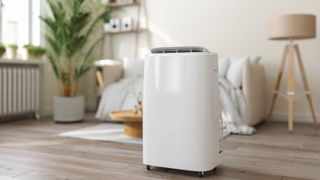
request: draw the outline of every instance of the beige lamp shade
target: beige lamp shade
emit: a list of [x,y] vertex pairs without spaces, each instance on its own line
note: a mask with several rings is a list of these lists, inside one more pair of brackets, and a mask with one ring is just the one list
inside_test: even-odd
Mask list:
[[269,18],[268,31],[268,33],[269,39],[276,40],[285,40],[292,39],[290,40],[301,39],[306,39],[315,38],[316,36],[316,17],[315,15],[305,14],[285,14],[287,15],[283,15],[273,16]]

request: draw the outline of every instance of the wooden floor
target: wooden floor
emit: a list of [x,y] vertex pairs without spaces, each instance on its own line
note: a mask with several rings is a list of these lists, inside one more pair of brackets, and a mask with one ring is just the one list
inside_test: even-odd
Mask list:
[[[90,126],[97,124],[99,122],[87,120],[83,123],[73,124],[56,124],[49,120],[26,120],[0,124],[0,180],[13,179],[43,180],[52,179],[75,179],[79,180],[114,179],[199,179],[194,173],[164,169],[157,169],[150,171],[146,171],[145,167],[142,163],[142,149],[141,145],[133,145],[66,138],[58,137],[58,133]],[[253,136],[230,136],[225,140],[224,161],[215,171],[208,174],[202,179],[297,179],[301,178],[320,179],[320,130],[313,129],[311,125],[306,125],[302,124],[296,125],[294,133],[291,134],[287,132],[285,123],[273,123],[270,125],[261,125],[258,129],[258,133]]]

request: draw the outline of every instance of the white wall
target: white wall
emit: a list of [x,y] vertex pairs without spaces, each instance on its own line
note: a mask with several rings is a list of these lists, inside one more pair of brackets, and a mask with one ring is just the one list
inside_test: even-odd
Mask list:
[[[320,24],[320,1],[313,0],[206,0],[147,0],[147,6],[153,47],[160,46],[185,45],[197,45],[207,47],[212,51],[217,52],[221,55],[260,55],[263,57],[262,62],[266,69],[268,86],[268,104],[270,104],[271,94],[275,77],[279,66],[283,48],[286,42],[278,41],[269,41],[267,38],[267,21],[268,17],[275,14],[294,13],[310,13],[318,15],[318,28]],[[305,41],[299,41],[301,48],[310,85],[312,91],[315,108],[317,113],[320,113],[320,85],[318,85],[320,80],[320,42],[318,37],[317,39]],[[117,58],[125,56],[132,57],[132,51],[131,46],[133,42],[130,35],[120,35],[113,38],[113,56]],[[299,98],[295,104],[295,110],[298,120],[306,121],[310,121],[309,117],[307,104],[305,98]],[[285,99],[279,99],[276,108],[275,118],[282,119],[286,118],[287,107]],[[300,74],[296,73],[298,78],[297,84],[298,90],[301,90],[301,85]],[[284,80],[281,87],[285,87]]]

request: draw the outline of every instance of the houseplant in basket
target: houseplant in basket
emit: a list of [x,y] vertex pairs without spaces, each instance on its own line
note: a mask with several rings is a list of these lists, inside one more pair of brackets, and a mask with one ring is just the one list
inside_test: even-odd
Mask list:
[[84,97],[77,94],[77,86],[80,79],[90,68],[93,60],[92,53],[98,43],[103,37],[95,38],[93,36],[97,28],[102,28],[103,19],[110,13],[105,6],[103,6],[99,0],[48,0],[51,13],[46,16],[42,16],[41,19],[45,24],[47,28],[45,34],[47,42],[46,45],[47,55],[55,75],[59,83],[60,96],[54,96],[54,110],[53,114],[55,122],[73,122],[82,120],[84,113]]

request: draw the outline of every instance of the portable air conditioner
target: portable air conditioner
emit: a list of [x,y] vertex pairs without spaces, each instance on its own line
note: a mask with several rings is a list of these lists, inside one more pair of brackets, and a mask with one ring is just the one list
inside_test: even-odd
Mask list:
[[220,118],[220,114],[218,90],[218,71],[217,54],[209,52],[207,49],[200,47],[170,47],[166,48],[153,48],[145,63],[144,76],[143,135],[143,162],[149,171],[152,166],[199,172],[199,176],[203,176],[205,172],[213,169],[222,162],[222,153],[220,141],[222,136]]

